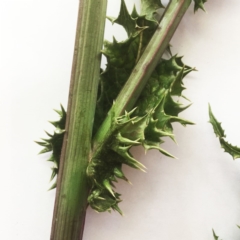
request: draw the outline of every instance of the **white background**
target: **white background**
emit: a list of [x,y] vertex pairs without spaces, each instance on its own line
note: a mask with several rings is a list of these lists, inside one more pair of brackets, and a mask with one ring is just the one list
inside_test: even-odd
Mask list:
[[[186,89],[185,94],[194,104],[180,116],[196,122],[195,126],[182,127],[174,124],[178,146],[169,140],[162,146],[179,159],[170,159],[152,150],[146,156],[141,148],[134,149],[133,153],[148,169],[147,174],[124,167],[126,174],[133,184],[132,186],[122,182],[117,187],[124,200],[120,205],[125,215],[121,217],[118,213],[106,213],[98,214],[89,208],[87,212],[84,240],[178,240],[212,240],[212,227],[225,240],[239,240],[240,231],[236,226],[240,221],[240,160],[233,161],[231,157],[222,150],[208,121],[208,102],[210,102],[217,118],[222,122],[230,142],[240,145],[240,113],[239,109],[240,97],[239,93],[240,85],[239,61],[240,51],[240,0],[210,0],[206,5],[207,13],[200,11],[194,15],[191,6],[172,40],[173,52],[184,56],[185,63],[196,67],[199,71],[192,73],[185,81]],[[0,127],[0,155],[1,159],[0,176],[0,240],[44,240],[49,239],[55,191],[48,191],[52,164],[46,161],[47,155],[36,155],[42,149],[33,141],[46,136],[43,130],[53,131],[52,127],[46,120],[57,120],[57,114],[51,109],[58,109],[61,102],[66,108],[70,75],[78,5],[78,0],[1,0],[0,5]],[[108,15],[117,16],[120,0],[109,0]],[[111,40],[112,29],[111,24],[107,23],[108,33],[106,37]],[[118,28],[117,33],[117,40],[125,38]],[[133,1],[127,0],[129,7]],[[139,0],[135,1],[139,7]]]

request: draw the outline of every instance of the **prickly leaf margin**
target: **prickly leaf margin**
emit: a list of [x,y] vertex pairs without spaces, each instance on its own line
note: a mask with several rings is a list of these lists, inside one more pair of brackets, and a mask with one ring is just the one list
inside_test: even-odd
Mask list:
[[229,153],[233,158],[234,160],[238,158],[240,158],[240,149],[238,146],[234,146],[225,140],[226,137],[225,132],[222,127],[221,124],[221,122],[218,122],[218,121],[214,115],[213,114],[210,105],[209,106],[209,114],[210,122],[212,125],[215,133],[218,138],[222,148],[223,148],[225,152]]
[[[174,140],[172,122],[178,122],[184,126],[193,123],[187,120],[181,118],[177,115],[187,108],[174,99],[177,97],[183,97],[182,92],[185,88],[183,85],[183,78],[194,69],[188,66],[183,63],[181,57],[176,56],[172,56],[168,59],[162,59],[157,66],[149,80],[149,82],[140,96],[135,108],[118,118],[113,118],[113,122],[111,127],[115,129],[114,133],[110,142],[108,142],[102,152],[92,158],[87,169],[87,173],[91,187],[91,191],[88,200],[90,206],[94,209],[99,212],[115,210],[121,213],[118,203],[121,201],[120,194],[115,191],[113,182],[115,182],[119,179],[128,180],[122,171],[122,165],[124,164],[143,171],[145,167],[132,156],[129,150],[133,146],[142,145],[146,151],[150,149],[157,149],[165,156],[174,157],[159,146],[163,141],[163,137],[169,137]],[[124,0],[122,0],[120,12],[117,18],[107,17],[114,24],[119,24],[126,30],[128,37],[125,41],[119,42],[114,38],[112,42],[105,41],[102,53],[107,57],[107,65],[105,71],[101,70],[97,106],[94,121],[93,133],[94,135],[105,118],[115,99],[130,75],[133,68],[140,57],[152,36],[158,24],[157,20],[162,17],[157,15],[157,9],[164,7],[160,0],[142,0],[142,6],[141,15],[137,12],[135,6],[130,14],[127,9]],[[43,152],[52,151],[51,161],[55,163],[53,170],[52,179],[57,175],[64,132],[64,128],[66,116],[64,108],[59,113],[61,119],[53,124],[56,128],[54,135],[48,134],[51,139],[43,139],[43,142],[37,142],[44,147]],[[195,5],[194,10],[203,9],[203,5],[207,0],[195,0]],[[52,188],[56,187],[55,183]],[[61,127],[57,122],[61,123]]]
[[[194,124],[189,121],[181,118],[177,115],[188,107],[181,104],[175,101],[175,97],[181,97],[184,89],[183,82],[183,78],[194,69],[184,64],[181,57],[176,56],[172,56],[167,59],[161,59],[152,74],[145,88],[141,94],[134,108],[123,115],[112,120],[113,135],[111,139],[102,150],[93,156],[87,169],[87,173],[92,186],[91,192],[88,199],[90,206],[98,212],[115,210],[122,213],[118,205],[121,200],[120,195],[115,189],[114,183],[121,179],[130,182],[121,169],[124,164],[136,169],[145,171],[145,166],[132,156],[130,149],[134,146],[143,146],[146,151],[152,149],[157,149],[163,154],[170,157],[175,157],[159,146],[164,142],[163,137],[169,137],[174,140],[172,123],[177,122],[183,125]],[[152,36],[157,25],[156,9],[163,6],[155,1],[148,1],[149,5],[144,1],[143,8],[140,15],[134,8],[131,14],[127,11],[124,1],[122,1],[120,13],[117,18],[110,18],[111,21],[120,25],[127,31],[129,38],[122,42],[117,42],[114,38],[112,42],[105,42],[104,48],[102,52],[106,56],[108,61],[106,70],[102,73],[100,82],[102,89],[100,93],[96,115],[98,120],[107,113],[106,109],[110,109],[114,104],[114,100],[130,74],[135,64]],[[132,28],[134,20],[136,24],[136,29]],[[116,83],[111,86],[111,82]]]
[[[214,115],[212,111],[210,104],[209,106],[209,122],[212,124],[214,132],[216,136],[219,140],[221,146],[224,150],[226,152],[232,156],[234,160],[238,158],[240,158],[240,149],[238,146],[234,146],[225,140],[226,136],[225,132],[221,125],[221,124]],[[219,238],[220,237],[216,236],[214,230],[213,233],[215,240],[218,240]],[[239,225],[238,227],[240,228]]]
[[[40,152],[39,154],[42,154],[47,152],[51,152],[51,157],[47,160],[51,162],[55,165],[52,168],[52,174],[50,180],[51,181],[57,176],[59,168],[61,151],[62,147],[65,129],[66,116],[66,112],[62,105],[61,106],[61,110],[55,110],[58,114],[60,118],[58,121],[50,121],[50,122],[55,128],[54,133],[52,134],[48,134],[50,133],[46,132],[49,138],[44,138],[40,139],[43,141],[36,141],[37,144],[44,147]],[[53,190],[56,186],[56,178],[55,181],[51,187],[49,188]]]

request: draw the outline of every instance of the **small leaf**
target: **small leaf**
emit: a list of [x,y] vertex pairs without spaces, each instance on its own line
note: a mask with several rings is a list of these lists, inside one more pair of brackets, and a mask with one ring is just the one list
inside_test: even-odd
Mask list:
[[234,160],[238,158],[240,158],[240,148],[236,146],[234,146],[226,141],[225,138],[226,136],[222,127],[221,128],[221,123],[217,121],[216,117],[213,114],[210,105],[209,106],[209,114],[210,122],[212,125],[215,133],[218,138],[222,148],[223,148],[225,152],[229,153],[233,158]]
[[[60,118],[58,121],[51,121],[50,123],[54,125],[55,126],[55,130],[53,134],[53,135],[46,132],[46,134],[51,138],[47,139],[42,138],[43,142],[36,141],[36,143],[44,147],[40,152],[39,154],[40,154],[53,151],[50,157],[47,161],[49,161],[53,162],[55,166],[52,169],[52,174],[50,180],[51,181],[53,180],[58,173],[59,168],[60,158],[63,141],[65,131],[66,113],[66,112],[61,104],[61,110],[54,110],[59,114]],[[54,189],[56,186],[56,180],[54,184],[53,184],[49,190]]]
[[209,121],[212,125],[215,133],[218,138],[222,138],[226,137],[226,136],[222,127],[221,128],[221,123],[217,121],[217,120],[213,114],[211,108],[210,103],[209,105],[209,115],[210,121]]
[[233,158],[234,160],[238,158],[240,158],[240,148],[236,146],[234,146],[229,143],[222,138],[220,138],[220,143],[225,152],[229,153]]

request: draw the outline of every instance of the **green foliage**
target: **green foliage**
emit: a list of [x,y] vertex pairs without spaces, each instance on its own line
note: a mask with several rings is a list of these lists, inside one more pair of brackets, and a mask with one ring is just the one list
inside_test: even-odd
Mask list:
[[213,114],[210,105],[209,106],[209,114],[210,122],[212,125],[215,133],[218,138],[222,148],[223,148],[225,152],[229,153],[233,158],[234,159],[240,158],[240,148],[236,146],[234,146],[227,142],[225,139],[226,136],[224,131],[222,127],[220,121],[219,123],[214,115]]
[[[115,210],[122,213],[117,204],[121,201],[120,194],[115,191],[114,183],[118,179],[122,179],[129,182],[122,170],[122,165],[125,164],[131,167],[144,171],[145,167],[132,156],[130,152],[131,147],[142,145],[146,151],[152,149],[157,149],[163,154],[170,157],[175,157],[159,146],[164,142],[163,137],[169,137],[174,140],[172,123],[177,122],[184,126],[193,123],[187,120],[181,118],[177,115],[189,106],[183,106],[176,98],[184,97],[182,94],[185,88],[183,84],[183,78],[194,69],[188,66],[183,63],[181,57],[176,56],[172,56],[168,59],[161,59],[152,74],[148,82],[136,103],[135,108],[119,117],[114,117],[111,128],[114,130],[111,138],[97,154],[92,154],[93,156],[87,169],[87,174],[91,188],[88,200],[90,206],[94,209],[99,212]],[[158,24],[157,19],[162,18],[157,10],[164,7],[160,0],[141,0],[142,4],[141,14],[137,13],[135,6],[131,13],[128,12],[124,0],[122,0],[121,5],[120,12],[117,18],[107,17],[114,24],[119,24],[126,30],[128,38],[124,41],[118,42],[114,37],[112,42],[105,41],[102,52],[107,58],[106,70],[101,70],[97,104],[94,120],[93,134],[94,136],[106,117],[116,98],[129,77],[134,67],[138,61],[155,31]],[[62,111],[57,111],[60,116],[60,120],[56,122],[52,122],[56,129],[53,135],[48,134],[50,138],[37,143],[44,147],[41,153],[53,151],[49,161],[54,162],[55,166],[53,167],[52,180],[58,172],[61,150],[63,141],[66,113],[62,107]],[[203,9],[203,4],[207,0],[195,0],[195,11],[199,8]],[[165,52],[170,52],[168,47]],[[56,187],[56,183],[51,187],[52,188]]]
[[[159,146],[163,142],[163,137],[169,137],[174,139],[172,123],[177,122],[185,126],[193,123],[179,117],[177,115],[188,107],[176,102],[174,98],[178,98],[182,96],[182,91],[185,89],[183,85],[183,78],[194,69],[183,64],[181,57],[174,56],[169,59],[161,59],[136,103],[135,108],[121,116],[113,119],[112,126],[114,134],[103,149],[92,158],[87,169],[87,173],[92,187],[88,200],[91,207],[99,212],[114,210],[121,212],[117,204],[121,201],[120,194],[115,191],[114,183],[119,178],[129,182],[122,170],[122,165],[125,164],[136,169],[145,171],[145,166],[135,159],[130,152],[131,147],[141,145],[147,150],[152,149],[157,149],[165,156],[174,157]],[[155,16],[156,9],[163,6],[155,1],[142,1],[144,9],[142,11],[145,15],[139,15],[134,7],[132,14],[128,14],[124,1],[122,1],[120,13],[118,18],[108,18],[114,23],[121,24],[128,34],[129,38],[122,42],[117,42],[114,38],[112,42],[105,42],[103,53],[107,58],[107,68],[101,75],[101,88],[95,120],[95,125],[96,129],[105,117],[122,87],[131,73],[133,68],[154,32],[157,23],[153,16]],[[133,29],[133,22],[137,27]]]
[[[220,123],[213,114],[210,104],[209,107],[209,122],[212,124],[213,128],[215,134],[218,138],[222,148],[223,148],[225,152],[229,153],[233,158],[234,160],[238,158],[240,158],[240,148],[232,145],[225,140],[226,136],[225,132],[221,125],[221,121]],[[213,231],[214,238],[215,240],[219,240],[219,237],[215,235],[215,232]],[[240,228],[239,225],[238,227]]]
[[[134,7],[131,14],[129,14],[124,1],[122,0],[121,3],[121,7],[119,15],[117,18],[107,17],[112,22],[121,25],[126,31],[128,35],[128,39],[118,43],[114,37],[113,42],[105,41],[104,44],[104,48],[101,52],[107,57],[107,65],[105,70],[100,76],[100,80],[99,93],[96,111],[95,115],[95,119],[93,133],[94,135],[105,118],[107,114],[118,94],[130,75],[136,63],[139,59],[144,50],[152,36],[157,26],[157,23],[155,19],[148,20],[145,15],[139,15]],[[152,11],[155,12],[155,9]]]
[[[52,168],[52,174],[50,180],[51,181],[53,180],[58,173],[59,167],[60,158],[63,141],[64,133],[65,131],[66,113],[63,107],[64,106],[61,106],[61,110],[55,110],[61,118],[58,121],[50,122],[55,128],[53,135],[52,135],[47,132],[45,133],[50,137],[47,139],[42,138],[42,141],[36,141],[36,143],[44,147],[40,152],[39,154],[42,154],[48,152],[52,152],[51,157],[47,160],[54,163],[54,165]],[[56,180],[55,183],[51,186],[50,190],[56,187]]]
[[125,112],[123,116],[116,118],[113,125],[115,129],[115,134],[107,145],[108,149],[106,149],[92,159],[89,165],[87,172],[93,186],[92,192],[89,197],[89,202],[92,208],[99,212],[110,210],[111,208],[120,212],[118,205],[120,201],[120,194],[115,192],[113,182],[116,182],[118,178],[128,181],[122,170],[122,164],[144,171],[145,167],[133,157],[129,151],[132,146],[142,145],[146,151],[150,149],[157,149],[166,156],[173,157],[170,153],[159,147],[159,144],[163,143],[163,137],[169,137],[174,139],[172,124],[174,122],[178,122],[183,125],[191,124],[193,123],[178,117],[178,114],[186,108],[179,103],[174,101],[173,96],[180,94],[183,88],[182,80],[185,75],[192,70],[181,63],[180,58],[175,56],[167,60],[162,60],[156,68],[151,78],[136,104],[136,108],[129,112]]

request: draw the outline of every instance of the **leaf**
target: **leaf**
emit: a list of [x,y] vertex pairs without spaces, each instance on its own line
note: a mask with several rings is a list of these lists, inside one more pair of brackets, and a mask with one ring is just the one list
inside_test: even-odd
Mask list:
[[145,15],[139,15],[134,7],[132,12],[133,13],[129,14],[124,1],[122,1],[119,16],[116,18],[107,18],[111,21],[120,25],[125,29],[128,34],[128,38],[126,40],[119,42],[114,38],[112,42],[106,41],[104,43],[104,48],[101,52],[107,57],[107,62],[106,69],[101,73],[100,78],[100,82],[98,94],[98,99],[96,111],[95,113],[93,135],[94,135],[105,118],[115,99],[129,77],[136,63],[140,57],[151,38],[157,26],[156,19],[148,20]]
[[210,104],[209,105],[209,113],[210,123],[212,124],[214,131],[214,132],[218,138],[222,138],[226,137],[226,136],[222,127],[221,128],[221,123],[217,121],[216,117],[213,115]]
[[[59,168],[60,158],[63,141],[65,130],[64,131],[66,119],[66,112],[61,104],[61,110],[55,110],[58,114],[60,118],[58,121],[49,122],[55,127],[55,130],[53,135],[52,135],[46,132],[46,134],[51,138],[47,139],[42,139],[43,141],[42,142],[36,141],[37,144],[44,147],[40,152],[39,154],[42,154],[48,152],[52,152],[52,153],[48,160],[49,161],[53,162],[55,166],[52,169],[52,174],[50,180],[51,181],[57,176]],[[49,190],[54,189],[56,186],[56,180],[55,182],[51,187]]]
[[234,160],[238,158],[240,158],[240,148],[236,146],[234,146],[226,141],[225,138],[226,136],[222,127],[221,128],[221,123],[217,121],[216,117],[213,114],[210,105],[209,106],[209,114],[210,122],[212,125],[215,133],[218,138],[222,148],[223,148],[225,152],[229,153],[233,158]]
[[[182,106],[179,102],[175,102],[173,98],[173,94],[181,92],[185,89],[183,85],[183,78],[193,69],[185,66],[176,55],[167,60],[162,59],[154,71],[141,94],[134,108],[130,111],[117,118],[113,119],[112,127],[115,133],[106,145],[106,147],[91,160],[87,169],[87,174],[92,185],[92,190],[89,197],[89,203],[92,208],[99,212],[104,211],[116,210],[120,201],[120,195],[114,189],[113,183],[119,178],[129,182],[121,169],[123,164],[133,168],[145,171],[144,165],[135,159],[130,152],[131,147],[141,145],[147,150],[156,149],[160,151],[163,155],[174,158],[175,157],[159,146],[164,142],[161,138],[168,137],[174,139],[172,123],[177,122],[183,125],[192,124],[193,123],[178,116],[181,111],[185,110],[189,106]],[[112,53],[114,58],[115,53]]]
[[[120,200],[120,194],[115,191],[114,181],[116,183],[119,178],[130,183],[122,170],[123,164],[145,172],[146,167],[131,154],[130,149],[134,146],[143,146],[145,150],[156,149],[160,151],[163,155],[174,158],[174,156],[159,146],[164,142],[163,137],[169,137],[174,140],[173,128],[172,123],[177,122],[184,125],[193,123],[178,116],[180,112],[184,111],[187,107],[174,100],[174,96],[181,97],[184,90],[183,78],[194,69],[183,63],[181,58],[176,55],[166,59],[160,59],[159,63],[154,70],[133,109],[117,118],[113,114],[112,119],[111,127],[114,131],[109,140],[103,143],[99,151],[95,152],[88,166],[86,171],[91,190],[88,198],[88,202],[91,207],[98,212],[115,210],[122,214],[118,206]],[[100,71],[100,82],[98,92],[98,97],[93,127],[93,135],[95,134],[105,118],[113,104],[118,94],[129,77],[134,67],[150,40],[158,24],[155,17],[158,9],[163,7],[161,0],[142,0],[143,12],[138,14],[135,7],[130,15],[123,0],[122,0],[120,12],[117,18],[107,18],[114,24],[119,24],[126,30],[128,37],[125,41],[118,42],[114,37],[112,42],[105,41],[102,53],[107,57],[107,62],[106,69]],[[59,121],[51,122],[56,128],[54,135],[49,135],[50,139],[44,139],[39,144],[44,147],[44,151],[52,151],[52,156],[48,159],[55,164],[53,170],[51,179],[57,176],[64,133],[65,119],[66,115],[65,111],[61,106],[62,110],[56,112],[61,116]],[[54,183],[52,187],[56,187]]]
[[240,158],[240,148],[236,146],[234,146],[227,142],[222,138],[220,139],[220,143],[225,152],[229,153],[233,158],[234,160],[238,158]]

